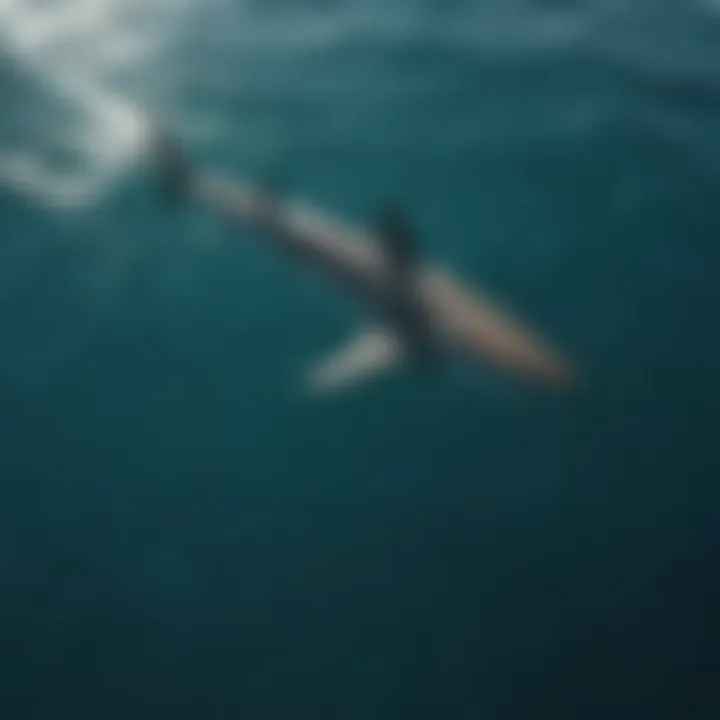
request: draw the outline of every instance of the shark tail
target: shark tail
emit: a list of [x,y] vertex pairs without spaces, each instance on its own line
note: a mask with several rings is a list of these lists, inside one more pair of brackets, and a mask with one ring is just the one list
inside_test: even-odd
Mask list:
[[152,165],[161,193],[166,200],[176,202],[185,198],[190,192],[192,181],[192,169],[179,142],[171,135],[161,128],[153,128],[150,135],[149,150]]

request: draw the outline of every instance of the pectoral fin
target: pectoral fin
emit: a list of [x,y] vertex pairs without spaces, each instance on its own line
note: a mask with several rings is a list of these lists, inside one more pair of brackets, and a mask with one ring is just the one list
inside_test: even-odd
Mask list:
[[401,341],[395,334],[384,328],[368,330],[353,339],[313,367],[304,380],[306,388],[314,392],[327,392],[339,389],[367,378],[379,375],[397,365],[404,357],[405,351]]

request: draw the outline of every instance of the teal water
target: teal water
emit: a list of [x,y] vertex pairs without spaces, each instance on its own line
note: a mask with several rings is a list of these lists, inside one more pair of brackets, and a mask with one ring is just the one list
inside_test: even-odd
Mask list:
[[[513,718],[716,718],[720,703],[713,697],[718,585],[718,258],[720,175],[720,9],[713,2],[246,2],[117,2],[43,4],[9,0],[0,5],[0,392],[0,716],[4,718]],[[420,378],[402,373],[321,401],[298,393],[299,373],[363,323],[352,305],[239,230],[196,210],[160,204],[135,143],[135,107],[170,120],[196,160],[237,173],[276,176],[290,192],[365,225],[388,196],[404,203],[419,229],[422,249],[496,297],[567,350],[587,380],[581,392],[561,398],[537,392],[485,369]]]

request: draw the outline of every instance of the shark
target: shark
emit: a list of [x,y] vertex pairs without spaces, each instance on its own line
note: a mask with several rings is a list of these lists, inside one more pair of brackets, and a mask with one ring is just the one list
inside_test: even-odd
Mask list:
[[150,133],[149,150],[153,171],[163,194],[175,201],[191,202],[238,225],[276,250],[301,262],[303,266],[332,280],[337,288],[353,295],[365,309],[370,320],[361,330],[303,372],[302,386],[313,392],[327,393],[385,374],[408,364],[435,368],[444,357],[457,356],[485,368],[490,367],[536,385],[556,389],[571,388],[576,382],[576,370],[564,355],[478,288],[471,287],[448,270],[417,252],[413,229],[399,210],[390,207],[371,230],[355,227],[328,212],[322,211],[307,202],[282,196],[262,183],[254,183],[191,164],[176,137],[156,128]]

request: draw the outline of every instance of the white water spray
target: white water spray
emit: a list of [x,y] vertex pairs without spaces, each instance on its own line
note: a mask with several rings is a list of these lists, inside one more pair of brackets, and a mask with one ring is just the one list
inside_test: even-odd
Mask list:
[[33,130],[0,149],[0,180],[56,208],[69,209],[84,207],[96,200],[131,167],[143,148],[147,121],[138,106],[118,89],[118,77],[130,86],[167,45],[183,16],[187,0],[0,0],[0,68],[7,63],[6,72],[32,86],[31,92],[23,91],[22,97],[13,97],[13,84],[0,102],[21,117],[26,117]]

